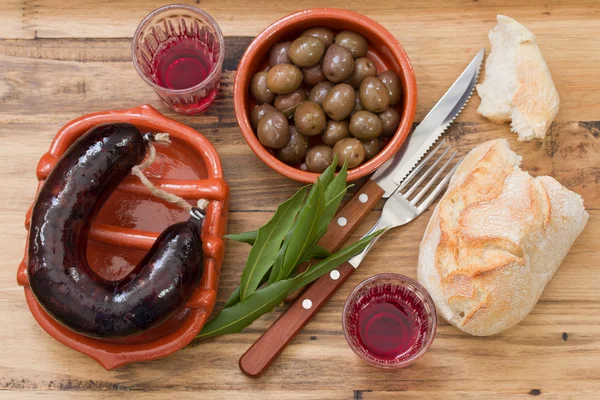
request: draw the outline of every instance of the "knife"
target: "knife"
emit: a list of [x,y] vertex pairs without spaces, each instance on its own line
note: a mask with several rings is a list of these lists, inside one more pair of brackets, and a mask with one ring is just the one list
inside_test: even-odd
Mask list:
[[[343,208],[337,213],[319,244],[331,252],[337,251],[365,217],[382,198],[388,198],[395,192],[406,177],[459,114],[471,96],[477,81],[485,50],[481,49],[454,83],[415,129],[400,151],[391,159],[379,168]],[[284,313],[273,324],[246,352],[240,359],[239,366],[244,373],[252,377],[259,377],[295,336],[355,270],[350,264],[345,263],[341,267],[322,277],[312,284],[298,300]]]

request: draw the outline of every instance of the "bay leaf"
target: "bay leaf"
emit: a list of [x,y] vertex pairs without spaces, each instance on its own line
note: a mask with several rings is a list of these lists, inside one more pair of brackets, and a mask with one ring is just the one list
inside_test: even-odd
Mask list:
[[253,230],[255,231],[251,231],[237,234],[230,234],[224,235],[224,238],[232,240],[243,243],[246,243],[250,245],[254,245],[255,242],[258,234],[258,230]]
[[222,310],[218,316],[206,324],[196,338],[201,339],[206,339],[211,337],[234,333],[238,333],[262,315],[274,309],[290,293],[308,284],[336,268],[341,264],[362,251],[374,236],[381,234],[384,230],[380,230],[360,240],[330,256],[326,259],[317,263],[308,270],[294,278],[278,281],[254,292],[246,298],[233,306]]
[[244,299],[254,292],[267,272],[272,266],[285,236],[289,231],[293,224],[296,217],[301,210],[308,186],[305,186],[296,192],[296,194],[279,206],[270,221],[258,230],[257,238],[250,252],[244,269],[242,273],[240,285],[240,299]]
[[286,279],[294,268],[304,257],[306,253],[316,242],[319,232],[320,222],[324,209],[324,190],[319,180],[313,186],[304,204],[299,212],[288,240],[286,236],[287,246],[278,276],[278,280]]

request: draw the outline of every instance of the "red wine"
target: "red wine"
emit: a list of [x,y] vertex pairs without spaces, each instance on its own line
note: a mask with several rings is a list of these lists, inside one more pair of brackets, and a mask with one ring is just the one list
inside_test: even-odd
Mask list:
[[152,74],[157,84],[165,88],[178,90],[190,88],[197,85],[206,79],[214,67],[216,55],[212,53],[207,45],[195,37],[183,36],[178,36],[171,38],[160,45],[155,54],[151,65],[152,69]]
[[409,359],[421,350],[427,335],[431,328],[429,314],[430,310],[426,309],[422,298],[414,291],[405,286],[389,283],[384,283],[369,288],[357,297],[347,315],[348,331],[357,349],[367,357],[380,362],[394,362]]

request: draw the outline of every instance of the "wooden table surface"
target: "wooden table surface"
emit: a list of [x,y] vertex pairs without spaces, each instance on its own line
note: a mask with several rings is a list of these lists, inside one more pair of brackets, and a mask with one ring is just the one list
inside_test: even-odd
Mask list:
[[[0,244],[0,398],[48,397],[78,395],[85,399],[130,397],[142,399],[183,398],[337,399],[410,398],[526,398],[539,395],[549,398],[600,397],[600,244],[600,3],[591,1],[464,1],[390,1],[336,0],[327,5],[352,9],[379,21],[397,37],[409,55],[416,71],[419,92],[416,122],[421,120],[482,45],[489,49],[487,34],[499,12],[517,19],[534,32],[554,78],[561,100],[560,112],[545,139],[519,144],[507,125],[494,125],[475,113],[480,100],[475,96],[445,136],[463,153],[487,139],[505,137],[524,158],[523,166],[535,175],[549,174],[583,196],[591,219],[531,314],[518,326],[502,334],[485,338],[473,338],[441,321],[433,346],[416,364],[404,370],[383,371],[365,365],[349,350],[341,330],[342,305],[353,286],[375,273],[395,272],[415,277],[418,246],[431,212],[405,227],[385,235],[361,267],[285,351],[260,380],[244,377],[237,367],[239,357],[282,312],[279,307],[239,334],[227,336],[185,349],[166,358],[107,371],[87,357],[60,344],[44,332],[31,317],[15,277],[25,243],[24,216],[36,189],[35,167],[59,128],[73,118],[94,111],[129,108],[148,102],[167,115],[188,124],[204,134],[217,147],[231,191],[229,231],[238,232],[255,228],[269,219],[277,204],[291,195],[300,185],[274,173],[255,157],[242,138],[233,114],[232,83],[238,60],[252,37],[273,21],[293,11],[324,5],[323,1],[203,0],[192,1],[215,17],[226,36],[226,57],[219,99],[203,116],[179,116],[166,109],[134,70],[130,58],[130,40],[139,21],[163,2],[134,0],[122,3],[92,0],[3,0],[0,4]],[[249,247],[228,242],[219,295],[220,306],[238,282]],[[378,218],[378,211],[369,216],[357,236]]]

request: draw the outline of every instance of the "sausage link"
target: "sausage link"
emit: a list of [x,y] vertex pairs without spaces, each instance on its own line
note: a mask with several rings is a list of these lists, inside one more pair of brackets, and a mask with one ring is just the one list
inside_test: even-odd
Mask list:
[[133,167],[143,160],[148,145],[142,134],[134,125],[124,124],[99,125],[84,134],[69,148],[57,163],[39,192],[32,211],[29,239],[28,272],[31,289],[37,300],[52,317],[65,326],[86,336],[104,338],[129,336],[159,325],[181,310],[199,283],[204,271],[202,243],[200,237],[202,220],[192,215],[188,221],[171,225],[163,231],[147,254],[126,277],[118,281],[108,281],[96,275],[86,262],[86,248],[91,224],[110,195],[128,175]]

